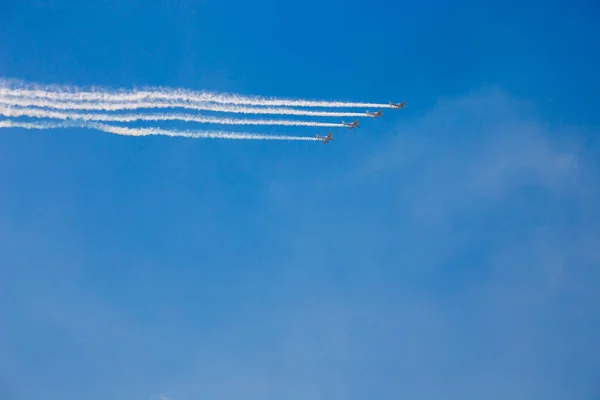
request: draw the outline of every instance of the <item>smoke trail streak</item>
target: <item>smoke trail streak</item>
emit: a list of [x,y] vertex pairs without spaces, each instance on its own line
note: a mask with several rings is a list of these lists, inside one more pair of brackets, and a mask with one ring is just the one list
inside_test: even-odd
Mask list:
[[155,102],[148,101],[112,103],[72,102],[65,102],[53,100],[39,99],[15,98],[10,96],[0,95],[0,102],[9,105],[16,105],[26,107],[35,106],[33,107],[60,109],[61,110],[94,110],[109,111],[164,108],[181,108],[202,111],[209,111],[235,113],[250,114],[287,115],[325,117],[365,117],[367,113],[318,111],[283,108],[262,108],[239,106],[234,105],[230,106],[204,103],[191,103],[171,101]]
[[214,124],[231,125],[269,125],[292,126],[331,127],[343,127],[344,125],[340,123],[314,122],[310,121],[278,120],[244,119],[220,118],[214,117],[200,116],[188,114],[124,114],[118,115],[64,112],[51,111],[40,109],[32,109],[8,107],[0,104],[0,115],[8,117],[18,117],[47,118],[69,120],[100,121],[111,122],[154,121],[174,121],[178,120],[188,122],[210,123]]
[[294,141],[320,141],[320,139],[313,137],[309,137],[240,133],[217,131],[184,131],[168,130],[157,128],[131,128],[115,126],[100,123],[82,122],[70,122],[52,123],[48,122],[38,123],[30,123],[18,122],[10,120],[2,120],[0,123],[0,128],[48,129],[77,127],[98,130],[113,134],[129,136],[142,136],[161,135],[173,137],[181,137],[199,139],[222,139],[245,140],[271,140]]
[[158,87],[152,88],[128,90],[109,91],[105,89],[92,88],[87,90],[72,86],[66,86],[30,84],[5,80],[0,80],[0,95],[10,95],[19,97],[66,101],[102,101],[106,102],[113,101],[117,102],[130,101],[164,100],[169,101],[204,102],[224,104],[296,107],[313,107],[344,108],[363,107],[390,108],[389,104],[359,102],[325,101],[304,100],[298,99],[269,98],[254,96],[244,96],[233,94],[224,94]]

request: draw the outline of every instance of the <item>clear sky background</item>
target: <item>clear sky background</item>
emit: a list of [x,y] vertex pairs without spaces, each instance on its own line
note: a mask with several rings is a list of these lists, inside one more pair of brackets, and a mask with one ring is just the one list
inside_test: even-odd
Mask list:
[[[147,400],[161,393],[172,400],[596,399],[600,397],[600,122],[598,95],[600,88],[600,7],[596,1],[461,2],[417,1],[282,1],[0,0],[0,76],[34,82],[129,88],[154,85],[268,96],[373,102],[408,101],[406,110],[385,110],[384,119],[365,120],[359,130],[337,130],[335,143],[194,140],[159,137],[134,138],[76,129],[44,131],[4,130],[0,133],[0,398],[10,400]],[[313,129],[279,127],[278,132],[328,133]]]

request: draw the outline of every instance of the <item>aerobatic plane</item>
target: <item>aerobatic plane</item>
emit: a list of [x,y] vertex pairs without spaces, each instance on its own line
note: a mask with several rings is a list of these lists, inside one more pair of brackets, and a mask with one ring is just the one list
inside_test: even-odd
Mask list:
[[321,136],[317,134],[317,139],[319,139],[323,140],[324,144],[328,143],[330,141],[334,141],[333,134],[333,132],[331,132],[326,136],[327,137]]
[[375,113],[369,112],[367,109],[366,114],[376,119],[383,116],[383,111],[381,110]]
[[395,104],[391,102],[389,103],[391,107],[396,108],[394,109],[398,109],[405,108],[406,106],[406,101],[403,101],[403,102],[399,104]]
[[353,129],[359,127],[360,127],[359,122],[360,121],[356,120],[355,121],[351,123],[347,123],[343,121],[342,120],[342,124],[349,127],[349,129]]

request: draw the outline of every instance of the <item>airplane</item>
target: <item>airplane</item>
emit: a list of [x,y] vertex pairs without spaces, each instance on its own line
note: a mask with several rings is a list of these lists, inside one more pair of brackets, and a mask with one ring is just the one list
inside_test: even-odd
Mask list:
[[351,123],[347,123],[343,121],[342,120],[342,124],[349,127],[349,129],[353,129],[359,127],[360,127],[359,122],[360,121],[356,120],[355,121]]
[[399,104],[395,104],[391,102],[389,103],[393,108],[398,109],[405,108],[406,106],[406,101],[403,101],[403,102]]
[[381,110],[375,113],[372,113],[367,110],[366,113],[368,115],[376,119],[383,116],[383,111]]
[[321,136],[317,134],[317,139],[319,139],[323,140],[324,144],[328,143],[330,141],[334,141],[333,134],[333,132],[331,132],[325,137]]

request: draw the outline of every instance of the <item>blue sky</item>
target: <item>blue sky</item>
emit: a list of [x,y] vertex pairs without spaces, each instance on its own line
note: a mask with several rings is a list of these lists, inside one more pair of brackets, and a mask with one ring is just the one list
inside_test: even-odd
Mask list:
[[[0,140],[0,399],[147,400],[160,392],[172,400],[219,399],[243,400],[284,399],[591,399],[600,397],[600,298],[596,289],[600,281],[600,117],[597,99],[600,83],[599,6],[594,1],[552,2],[377,2],[337,1],[273,2],[58,0],[52,2],[0,0],[0,76],[33,82],[118,87],[157,85],[257,95],[373,102],[408,100],[408,107],[351,131],[338,131],[336,143],[259,142],[122,137],[77,129],[44,131],[4,130]],[[300,127],[293,132],[318,133]]]

